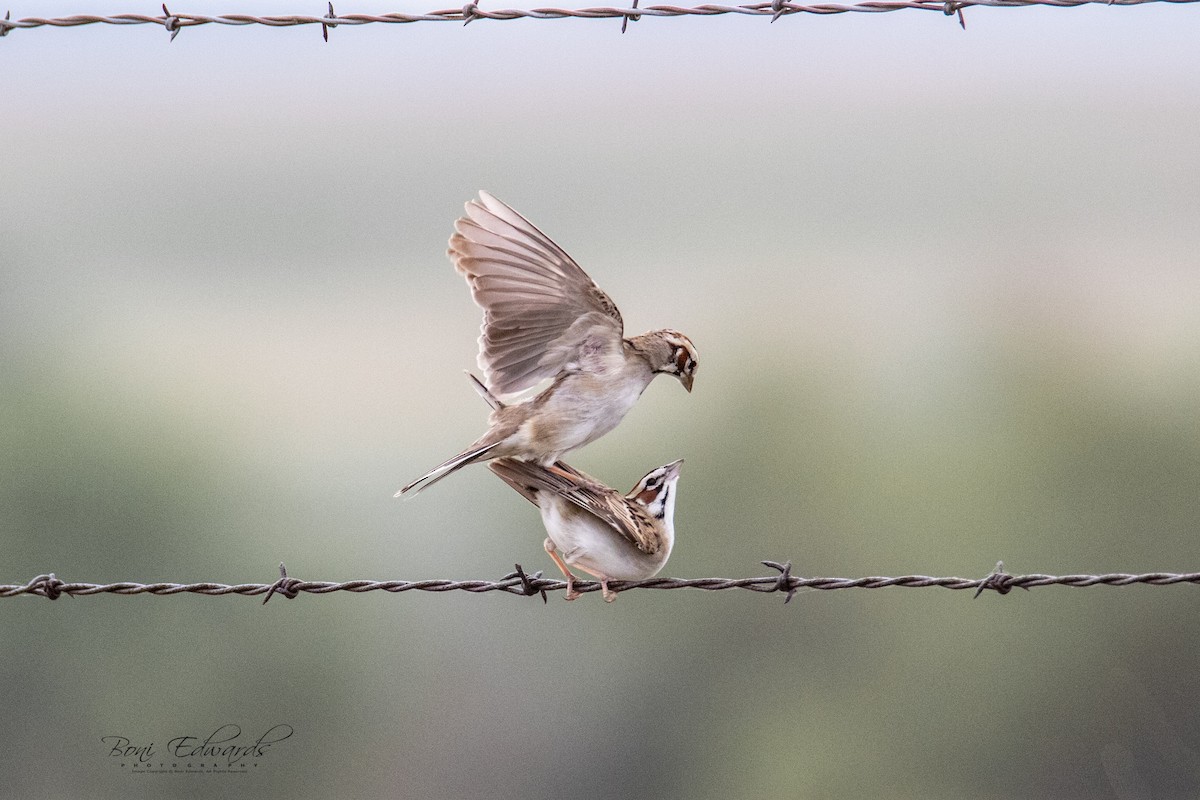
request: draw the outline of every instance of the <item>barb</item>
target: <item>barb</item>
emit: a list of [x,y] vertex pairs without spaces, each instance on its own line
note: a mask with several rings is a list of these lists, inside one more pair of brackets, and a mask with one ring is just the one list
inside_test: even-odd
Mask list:
[[963,7],[968,3],[960,2],[953,0],[946,0],[943,9],[943,13],[947,16],[956,16],[961,28],[965,31],[965,21],[963,13]]
[[164,27],[170,34],[169,42],[173,42],[180,31],[180,20],[178,16],[171,14],[164,2],[162,8],[164,14],[163,23]]
[[[638,581],[610,581],[609,589],[618,592],[640,589],[697,589],[711,591],[741,589],[761,593],[783,593],[788,603],[798,590],[875,589],[893,587],[918,588],[938,587],[955,590],[976,590],[975,597],[988,588],[1002,595],[1014,588],[1028,589],[1056,585],[1080,588],[1104,585],[1110,586],[1200,584],[1200,573],[1125,573],[1061,575],[1031,574],[1015,576],[1004,573],[1002,562],[983,579],[913,575],[893,577],[872,576],[856,578],[802,577],[791,574],[791,562],[763,561],[764,565],[779,571],[777,575],[741,578],[655,578]],[[323,594],[342,591],[357,593],[380,591],[395,593],[412,591],[435,592],[463,591],[472,593],[495,592],[546,599],[546,593],[566,590],[566,581],[543,578],[541,572],[527,573],[520,567],[496,581],[478,580],[456,581],[451,580],[389,581],[359,580],[336,582],[303,580],[288,576],[285,566],[280,564],[280,579],[268,584],[172,583],[143,583],[125,582],[103,584],[65,582],[52,573],[39,575],[25,584],[0,585],[0,598],[30,595],[54,599],[63,596],[87,596],[107,593],[122,595],[265,595],[264,603],[276,594],[295,599],[300,593]],[[582,593],[601,591],[599,581],[576,581],[573,588]]]
[[[328,37],[329,29],[337,26],[337,22],[321,22],[323,40],[327,43],[328,41]],[[323,19],[336,20],[337,16],[334,10],[331,0],[328,3],[328,12]]]
[[471,2],[459,8],[436,10],[423,13],[352,14],[334,15],[331,4],[327,15],[276,15],[260,16],[245,14],[206,15],[169,12],[164,5],[162,16],[127,13],[108,15],[81,14],[56,18],[30,17],[13,20],[7,17],[0,19],[0,38],[13,30],[45,27],[62,28],[94,24],[113,25],[156,25],[170,31],[172,41],[181,28],[213,24],[236,26],[259,25],[271,27],[291,27],[303,25],[320,25],[327,42],[329,27],[372,24],[404,24],[420,22],[457,22],[466,24],[476,20],[502,21],[520,19],[622,19],[622,33],[629,22],[648,16],[670,18],[686,16],[718,16],[733,14],[771,17],[772,21],[795,14],[829,15],[847,13],[880,13],[904,10],[922,10],[955,16],[964,28],[963,9],[974,7],[1010,8],[1036,6],[1065,8],[1089,5],[1129,6],[1150,3],[1194,3],[1200,0],[865,0],[855,3],[826,3],[804,4],[781,0],[739,5],[704,4],[695,6],[656,5],[641,7],[634,1],[632,7],[542,8],[486,10]]
[[[626,34],[627,25],[631,22],[636,22],[640,20],[640,15],[634,14],[622,16],[621,34]],[[639,0],[633,0],[632,5],[632,9],[637,9]]]

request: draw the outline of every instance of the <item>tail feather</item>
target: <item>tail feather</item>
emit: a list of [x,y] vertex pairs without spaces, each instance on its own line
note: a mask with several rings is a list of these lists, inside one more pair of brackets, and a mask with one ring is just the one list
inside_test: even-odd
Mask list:
[[444,462],[402,488],[393,496],[398,497],[411,491],[418,493],[460,469],[485,457],[491,451],[501,444],[503,440],[463,452]]
[[489,462],[488,467],[491,471],[535,506],[539,506],[537,495],[538,490],[536,486],[530,485],[526,475],[520,470],[520,466],[526,463],[510,458],[500,458]]

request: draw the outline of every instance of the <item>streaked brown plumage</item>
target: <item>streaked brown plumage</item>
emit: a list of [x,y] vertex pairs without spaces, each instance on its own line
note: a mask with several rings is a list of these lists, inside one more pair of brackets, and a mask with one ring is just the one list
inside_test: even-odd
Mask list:
[[575,578],[568,566],[573,566],[598,578],[601,582],[604,599],[610,602],[617,596],[608,587],[608,580],[639,580],[655,576],[667,562],[674,543],[673,517],[676,485],[682,460],[656,468],[643,477],[627,496],[560,462],[549,468],[516,459],[504,458],[490,462],[489,469],[539,508],[548,536],[543,546],[562,571],[568,582],[567,600],[580,596],[573,586]]

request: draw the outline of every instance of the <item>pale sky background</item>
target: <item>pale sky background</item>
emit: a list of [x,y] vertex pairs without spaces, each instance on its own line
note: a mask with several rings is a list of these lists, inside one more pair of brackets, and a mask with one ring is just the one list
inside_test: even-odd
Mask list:
[[[53,571],[65,580],[270,582],[280,561],[306,580],[499,578],[516,563],[551,574],[535,510],[478,467],[406,503],[391,493],[483,432],[486,411],[461,374],[473,365],[479,313],[443,253],[461,204],[482,187],[515,206],[570,252],[621,307],[629,334],[664,325],[687,331],[701,352],[695,393],[658,380],[619,429],[569,460],[624,490],[649,468],[683,456],[676,549],[663,574],[685,577],[764,575],[760,559],[793,560],[796,575],[985,575],[1000,558],[1013,573],[1195,570],[1200,474],[1200,56],[1197,5],[967,10],[967,30],[937,13],[660,20],[542,21],[337,28],[324,45],[319,29],[187,28],[174,40],[152,27],[16,31],[0,41],[0,221],[0,583]],[[0,766],[6,793],[111,797],[335,796],[910,797],[1191,797],[1200,780],[1195,586],[1033,590],[999,597],[929,589],[848,590],[782,598],[744,593],[628,592],[614,604],[490,596],[351,594],[296,598],[106,597],[0,600],[4,648]],[[296,734],[244,775],[135,776],[107,756],[103,735],[158,743],[235,723],[251,738],[279,723]],[[83,1],[13,4],[12,17],[157,11],[157,5]],[[172,11],[322,14],[321,4],[202,2]],[[436,6],[336,3],[339,12],[432,10]]]

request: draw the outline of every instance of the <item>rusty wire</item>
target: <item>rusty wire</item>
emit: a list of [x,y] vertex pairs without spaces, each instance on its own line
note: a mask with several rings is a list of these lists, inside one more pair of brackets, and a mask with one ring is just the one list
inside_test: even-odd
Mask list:
[[327,42],[330,28],[371,24],[404,24],[422,22],[455,22],[465,24],[478,20],[502,21],[520,19],[622,19],[622,33],[627,24],[646,17],[718,16],[732,14],[770,17],[771,22],[793,14],[825,15],[848,13],[879,13],[910,9],[936,12],[955,17],[965,27],[962,10],[973,7],[1005,8],[1034,6],[1053,7],[1072,7],[1088,5],[1138,5],[1148,3],[1192,3],[1200,0],[865,0],[855,3],[822,3],[806,4],[781,0],[734,5],[706,4],[688,7],[669,5],[639,6],[635,0],[629,8],[610,7],[503,9],[491,10],[482,8],[473,0],[469,0],[462,7],[418,13],[396,12],[382,14],[336,14],[331,2],[325,15],[269,15],[229,14],[211,15],[171,12],[164,3],[161,15],[126,13],[107,15],[80,14],[56,18],[30,17],[11,19],[11,11],[0,22],[0,38],[15,30],[45,27],[62,28],[96,24],[125,26],[130,25],[157,25],[169,33],[172,41],[183,28],[212,24],[234,26],[258,25],[276,28],[318,24]]
[[[1005,572],[1002,562],[983,579],[918,576],[842,578],[830,577],[802,577],[791,574],[791,562],[762,561],[778,574],[745,578],[654,578],[637,581],[609,581],[609,589],[619,592],[637,589],[699,589],[712,591],[738,588],[761,593],[784,593],[786,603],[801,589],[822,590],[898,587],[916,588],[937,587],[959,590],[975,589],[976,597],[987,588],[1003,595],[1015,588],[1027,589],[1053,585],[1074,587],[1148,585],[1200,584],[1200,573],[1129,573],[1053,575],[1040,574],[1012,575]],[[529,575],[517,564],[514,571],[495,581],[479,580],[457,581],[450,580],[390,581],[358,580],[340,582],[308,581],[290,577],[281,563],[279,580],[269,584],[165,583],[146,584],[127,582],[101,584],[64,582],[51,573],[40,575],[24,584],[0,585],[0,597],[31,595],[54,599],[63,595],[86,596],[107,593],[121,595],[149,594],[154,595],[198,594],[203,595],[264,595],[264,603],[277,593],[293,599],[301,593],[325,594],[342,591],[357,593],[380,591],[395,593],[410,591],[438,592],[461,591],[477,593],[498,591],[523,596],[540,596],[545,601],[548,593],[567,589],[564,580],[544,578],[540,571]],[[573,588],[584,593],[601,590],[598,581],[576,581]]]

